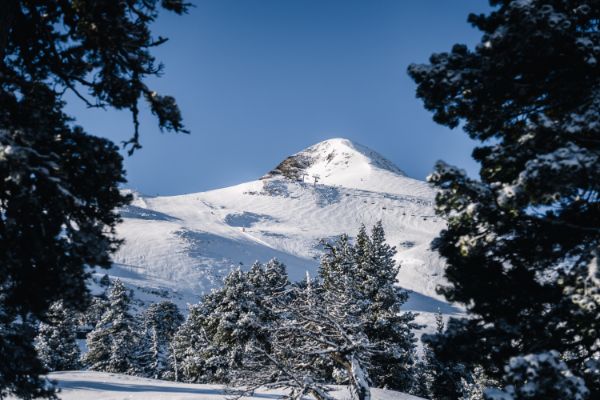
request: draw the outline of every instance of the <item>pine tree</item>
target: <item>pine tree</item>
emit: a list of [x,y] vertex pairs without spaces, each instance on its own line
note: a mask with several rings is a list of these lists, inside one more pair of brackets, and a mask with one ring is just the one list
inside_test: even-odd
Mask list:
[[51,305],[44,321],[40,323],[36,340],[36,348],[38,356],[46,368],[50,371],[55,371],[74,370],[80,368],[80,351],[76,341],[76,325],[74,311],[66,308],[63,302],[59,301]]
[[491,379],[485,374],[482,367],[476,366],[467,378],[461,378],[461,385],[462,395],[461,400],[485,400],[485,393],[498,387],[498,381]]
[[215,371],[213,377],[222,383],[238,382],[246,379],[246,372],[264,361],[263,351],[269,352],[271,344],[269,328],[275,317],[265,301],[285,289],[288,284],[287,274],[284,265],[274,259],[264,265],[256,262],[248,272],[237,270],[232,272],[225,280],[224,287],[203,299],[203,303],[207,303],[210,310],[205,316],[203,327],[209,341],[207,364]]
[[265,297],[266,305],[272,316],[264,326],[269,337],[268,346],[263,346],[261,342],[250,342],[247,348],[252,355],[246,359],[243,368],[239,371],[236,382],[247,388],[247,392],[251,392],[257,388],[266,385],[270,387],[291,389],[290,397],[297,400],[311,395],[319,400],[333,400],[327,383],[331,383],[331,367],[328,374],[324,374],[323,365],[330,365],[343,372],[345,381],[350,389],[351,398],[365,400],[370,398],[369,380],[364,366],[370,350],[361,322],[357,316],[359,308],[342,292],[325,291],[320,283],[307,277],[306,282],[289,286],[283,291],[275,291]]
[[[265,370],[268,374],[277,376],[279,386],[292,386],[295,399],[310,394],[319,399],[328,399],[332,397],[326,384],[332,382],[331,372],[334,369],[343,376],[342,381],[348,386],[351,398],[355,400],[368,400],[371,395],[368,368],[374,349],[365,333],[366,329],[361,306],[357,304],[353,285],[344,285],[325,289],[321,282],[307,278],[306,284],[291,286],[288,296],[272,298],[272,306],[280,316],[276,321],[272,337],[273,351],[268,356],[272,370]],[[330,375],[323,374],[328,371]],[[333,368],[323,369],[328,366]]]
[[[415,375],[412,389],[411,387],[410,393],[416,396],[434,400],[443,399],[443,396],[440,396],[433,391],[436,389],[445,387],[439,382],[440,363],[436,360],[433,350],[427,343],[423,343],[422,355],[416,365],[415,370]],[[436,333],[439,334],[443,333],[444,327],[443,315],[439,309],[435,316]]]
[[[162,0],[102,1],[92,0],[64,1],[42,0],[36,1],[4,0],[0,12],[0,183],[1,236],[0,257],[0,307],[4,316],[0,321],[0,343],[5,346],[0,371],[0,395],[13,394],[26,397],[35,395],[50,396],[38,374],[33,343],[22,340],[14,341],[11,333],[16,330],[30,331],[54,301],[63,300],[68,307],[83,309],[89,300],[86,282],[91,267],[107,267],[111,265],[110,255],[119,244],[113,230],[120,217],[114,210],[130,201],[118,189],[125,182],[122,159],[116,146],[108,140],[86,134],[64,111],[67,91],[90,106],[132,111],[134,131],[129,150],[139,149],[139,101],[144,98],[162,129],[184,131],[180,113],[173,98],[157,94],[145,84],[147,77],[160,74],[161,69],[150,52],[151,48],[165,42],[165,37],[152,38],[149,27],[161,8],[182,14],[188,6],[183,0]],[[34,337],[24,334],[23,339]]]
[[486,400],[535,400],[562,399],[583,400],[588,398],[589,392],[582,378],[576,376],[570,371],[565,363],[560,359],[560,355],[555,351],[511,358],[505,369],[504,381],[508,384],[502,389],[487,389],[482,396]]
[[354,257],[353,270],[349,273],[366,270],[370,268],[371,258],[371,240],[367,232],[367,230],[364,224],[361,225],[355,239],[355,243],[353,249],[353,259]]
[[87,338],[88,352],[85,356],[85,363],[91,370],[108,372],[133,374],[140,369],[140,361],[138,357],[139,329],[138,322],[132,314],[130,310],[131,296],[128,290],[120,280],[116,278],[110,291],[108,300],[109,304],[101,319],[93,331],[89,333]]
[[263,266],[259,263],[255,263],[248,274],[248,278],[257,291],[258,299],[261,305],[264,303],[261,298],[263,297],[268,297],[281,292],[290,284],[285,265],[276,259],[272,259]]
[[171,372],[169,367],[172,354],[171,343],[175,334],[180,326],[183,322],[183,317],[175,304],[169,301],[162,301],[162,302],[151,304],[145,311],[143,317],[145,332],[146,342],[149,346],[150,353],[149,357],[150,363],[147,368],[150,372],[150,375],[156,379],[161,378],[169,378],[175,376]]
[[224,286],[203,297],[200,304],[191,308],[188,318],[176,334],[174,342],[175,358],[184,380],[196,382],[211,382],[230,383],[242,380],[243,371],[248,368],[247,363],[256,363],[256,354],[251,350],[255,347],[266,348],[269,342],[267,326],[272,315],[264,303],[264,298],[277,289],[287,285],[287,277],[284,265],[272,259],[266,266],[256,262],[248,273],[238,269],[231,272],[224,281]]
[[362,283],[360,287],[362,294],[367,300],[369,304],[364,315],[367,320],[366,336],[377,349],[371,361],[372,368],[369,372],[376,386],[407,391],[412,385],[412,379],[416,339],[412,331],[420,327],[414,322],[415,314],[408,312],[402,312],[401,307],[408,298],[408,293],[397,286],[396,281],[400,268],[393,259],[397,251],[385,242],[385,233],[380,220],[372,229],[369,252],[369,262],[356,272],[356,279]]
[[414,322],[414,314],[401,311],[401,305],[407,300],[407,292],[395,286],[396,279],[399,269],[394,260],[395,250],[385,242],[385,235],[382,224],[378,222],[373,228],[370,238],[365,227],[361,225],[354,246],[350,245],[347,237],[343,236],[332,244],[327,244],[319,272],[326,291],[345,297],[347,302],[357,308],[357,313],[362,320],[366,335],[374,351],[369,363],[368,373],[374,385],[399,390],[409,390],[413,385],[415,346],[416,341],[412,330],[418,327]]
[[[9,393],[19,398],[33,398],[37,397],[56,398],[54,394],[48,379],[41,376],[47,372],[42,363],[37,356],[34,341],[36,334],[33,320],[19,320],[14,314],[10,314],[0,307],[0,354],[4,358],[0,364],[0,398],[4,398]],[[17,356],[13,354],[16,350],[20,352]]]
[[266,296],[268,308],[272,310],[275,316],[270,322],[270,352],[263,351],[270,368],[254,368],[254,379],[248,379],[256,385],[269,382],[271,386],[292,387],[294,396],[312,395],[320,399],[329,398],[326,385],[334,380],[348,384],[352,399],[370,399],[370,386],[373,381],[376,385],[407,389],[413,386],[415,341],[412,330],[418,326],[414,322],[414,315],[400,312],[400,307],[407,297],[406,292],[394,287],[398,268],[393,259],[396,251],[385,243],[385,236],[381,223],[375,225],[371,238],[363,225],[360,229],[355,244],[351,244],[345,234],[332,243],[324,243],[325,251],[319,272],[322,281],[308,279],[304,285],[292,285],[285,295]]
[[[482,390],[487,387],[478,385],[484,382],[477,381],[478,376],[486,376],[481,368],[475,367],[473,371],[469,371],[466,366],[458,362],[440,359],[428,341],[428,335],[422,336],[423,348],[423,356],[417,367],[422,381],[418,382],[417,390],[413,394],[435,400],[440,400],[471,399],[467,396],[473,395],[476,390]],[[442,312],[438,310],[435,316],[435,335],[442,335],[445,329],[445,325]],[[448,324],[452,325],[456,320],[450,320]],[[489,378],[486,382],[493,382]]]
[[503,379],[502,367],[512,358],[558,350],[572,373],[584,378],[592,398],[600,397],[600,355],[596,346],[600,322],[598,311],[600,287],[592,277],[598,268],[598,248],[600,241],[600,200],[598,184],[600,180],[600,123],[600,51],[600,3],[596,0],[493,0],[493,13],[469,16],[469,21],[484,33],[479,44],[472,50],[463,45],[455,45],[450,52],[431,55],[430,64],[409,66],[409,73],[418,85],[417,95],[434,114],[434,121],[451,127],[461,126],[474,139],[482,143],[472,154],[481,166],[478,180],[466,176],[465,172],[440,162],[429,179],[437,187],[436,212],[447,219],[447,226],[433,244],[447,262],[446,275],[450,285],[442,290],[448,301],[464,303],[472,317],[467,320],[450,322],[446,333],[427,338],[440,360],[482,366],[486,374],[495,379]]
[[353,266],[355,262],[354,248],[350,242],[348,235],[342,234],[332,243],[325,241],[322,242],[325,252],[321,258],[319,274],[323,282],[323,286],[327,290],[334,288],[338,285],[339,277],[348,276],[352,273]]
[[205,316],[208,312],[207,308],[204,303],[189,306],[187,318],[174,335],[171,345],[172,350],[170,361],[171,369],[175,372],[173,377],[175,381],[183,381],[197,383],[207,383],[213,381],[213,371],[209,370],[207,361],[208,357],[207,353],[210,353],[210,344],[203,327]]
[[79,314],[79,324],[83,329],[91,331],[95,328],[102,318],[109,304],[106,295],[100,296],[94,296],[92,297],[89,305],[85,311]]
[[215,372],[214,377],[218,382],[229,383],[236,371],[242,368],[243,359],[246,354],[245,345],[250,341],[264,339],[264,328],[260,322],[260,311],[257,305],[258,297],[254,287],[249,281],[246,273],[239,269],[230,273],[225,280],[223,288],[205,297],[202,302],[212,303],[211,313],[207,314],[203,326],[211,345],[211,353],[208,361]]

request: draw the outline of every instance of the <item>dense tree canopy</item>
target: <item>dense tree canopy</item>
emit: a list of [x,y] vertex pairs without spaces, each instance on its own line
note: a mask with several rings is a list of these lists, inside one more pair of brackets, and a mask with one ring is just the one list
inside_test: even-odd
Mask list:
[[63,371],[81,368],[80,359],[80,350],[76,340],[76,328],[75,313],[64,307],[61,301],[57,301],[51,305],[47,313],[46,318],[47,322],[42,322],[39,326],[35,346],[40,359],[49,371]]
[[188,6],[182,0],[107,0],[71,1],[5,0],[0,8],[0,322],[0,348],[9,349],[1,353],[14,359],[4,361],[0,367],[0,396],[9,391],[25,397],[37,392],[40,384],[31,339],[33,335],[22,335],[22,340],[14,341],[8,332],[30,332],[29,327],[36,318],[44,318],[44,313],[53,301],[64,300],[66,306],[83,307],[86,303],[86,279],[90,268],[110,266],[110,254],[118,244],[112,233],[119,219],[115,209],[129,200],[119,192],[118,186],[125,181],[121,157],[116,146],[107,140],[88,135],[63,112],[65,92],[73,92],[90,107],[108,107],[130,110],[133,116],[134,133],[129,143],[130,152],[140,147],[137,117],[140,99],[144,98],[158,119],[160,127],[169,130],[184,131],[179,111],[173,98],[159,95],[144,84],[145,77],[159,74],[161,70],[150,53],[152,47],[164,43],[165,38],[152,38],[149,27],[161,8],[182,14]]
[[139,148],[138,125],[139,99],[144,98],[158,119],[161,128],[184,132],[181,116],[174,99],[169,96],[160,96],[143,82],[147,76],[161,74],[162,68],[151,55],[150,49],[164,43],[167,39],[163,37],[153,38],[148,25],[158,16],[159,7],[181,14],[187,10],[188,4],[182,0],[127,0],[51,1],[6,0],[3,4],[0,20],[0,64],[2,91],[1,107],[9,112],[16,129],[21,121],[8,105],[21,109],[21,118],[27,119],[32,111],[43,112],[34,103],[26,110],[24,100],[32,97],[56,106],[59,113],[61,104],[57,102],[66,90],[72,91],[90,107],[112,107],[131,111],[134,122],[134,135],[130,142],[132,150]]
[[96,327],[87,336],[87,344],[88,350],[84,357],[84,361],[87,367],[92,370],[116,373],[125,373],[132,374],[140,371],[142,366],[145,362],[140,363],[138,355],[140,349],[141,329],[139,321],[131,311],[132,294],[118,278],[113,284],[108,297],[108,305]]
[[452,127],[461,126],[472,138],[482,142],[472,155],[481,164],[480,179],[472,179],[459,169],[439,162],[429,180],[440,190],[437,199],[437,212],[447,218],[448,225],[433,245],[447,261],[446,275],[451,285],[441,290],[449,300],[464,303],[475,318],[464,321],[451,321],[445,335],[430,338],[439,356],[483,365],[491,376],[502,377],[504,364],[513,356],[557,350],[573,372],[584,377],[592,395],[600,395],[597,339],[600,299],[596,275],[600,231],[600,0],[492,0],[494,11],[487,15],[469,15],[469,21],[483,33],[480,43],[472,50],[464,45],[455,45],[450,52],[432,55],[429,64],[409,66],[409,73],[418,85],[417,93],[437,122]]

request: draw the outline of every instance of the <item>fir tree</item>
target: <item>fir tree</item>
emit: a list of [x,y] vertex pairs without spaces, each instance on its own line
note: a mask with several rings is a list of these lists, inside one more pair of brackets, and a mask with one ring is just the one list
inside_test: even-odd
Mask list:
[[[464,398],[468,399],[469,394],[477,390],[484,389],[486,387],[477,387],[478,384],[483,382],[476,381],[477,377],[475,373],[485,377],[483,370],[479,371],[476,366],[471,372],[466,366],[459,362],[449,361],[438,357],[434,350],[427,340],[422,339],[423,345],[423,358],[418,367],[423,380],[420,384],[421,390],[418,395],[435,400],[454,400],[458,398]],[[436,335],[442,335],[445,329],[445,325],[442,313],[438,310],[435,316]],[[450,326],[457,320],[450,320]]]
[[231,272],[224,281],[224,286],[203,297],[200,304],[191,308],[188,318],[176,334],[174,341],[175,360],[183,380],[196,382],[213,382],[228,383],[242,380],[243,371],[255,356],[251,349],[255,346],[263,348],[268,346],[268,320],[272,317],[264,302],[266,296],[276,288],[287,285],[287,277],[283,264],[273,260],[264,266],[256,262],[248,273],[238,269]]
[[108,306],[94,330],[88,334],[87,341],[88,351],[85,356],[85,362],[91,370],[108,372],[133,374],[140,369],[140,361],[137,356],[139,339],[138,322],[132,314],[130,310],[131,296],[128,290],[120,280],[116,279],[109,293]]
[[[110,267],[110,255],[120,242],[112,235],[120,216],[114,211],[130,199],[120,193],[119,186],[125,181],[121,157],[116,146],[108,140],[88,135],[64,112],[66,93],[70,92],[89,106],[132,111],[134,131],[129,150],[139,148],[139,103],[143,98],[158,119],[159,126],[168,130],[184,131],[180,114],[173,97],[159,95],[145,84],[147,77],[160,74],[161,69],[150,52],[151,48],[165,42],[165,37],[152,38],[149,27],[161,8],[180,14],[186,12],[187,4],[180,0],[97,1],[7,0],[2,2],[0,14],[0,182],[1,237],[0,258],[0,307],[4,316],[0,321],[0,343],[13,348],[4,348],[0,380],[0,395],[41,396],[49,393],[38,376],[38,363],[29,361],[36,356],[33,343],[22,340],[14,341],[11,335],[14,329],[29,331],[54,301],[63,300],[66,306],[82,309],[87,303],[86,279],[89,275],[89,267]],[[22,338],[34,339],[30,334],[24,334]]]
[[534,0],[526,1],[492,0],[494,11],[487,15],[471,15],[468,20],[484,33],[479,44],[472,50],[463,45],[455,45],[450,52],[431,55],[430,64],[409,66],[409,73],[418,85],[417,94],[434,114],[434,120],[450,127],[462,126],[470,137],[483,143],[472,154],[481,166],[479,179],[468,178],[463,171],[440,162],[429,179],[439,190],[436,200],[436,212],[447,219],[447,227],[433,244],[447,262],[446,275],[450,285],[442,290],[448,301],[464,303],[472,318],[450,323],[445,334],[427,337],[440,360],[481,366],[490,378],[503,379],[503,367],[512,357],[558,351],[573,374],[583,377],[593,399],[600,396],[597,339],[600,323],[598,312],[600,287],[592,277],[597,269],[600,238],[600,200],[598,184],[600,180],[600,125],[597,120],[600,113],[600,35],[599,31],[600,5],[597,0]]
[[206,354],[210,352],[208,339],[203,327],[204,323],[205,315],[209,312],[203,303],[189,306],[187,318],[174,335],[171,345],[171,369],[175,372],[173,377],[175,381],[183,381],[197,383],[206,383],[212,381],[212,371],[209,371],[207,359],[210,357]]
[[588,398],[589,392],[582,378],[576,376],[572,373],[556,351],[542,353],[511,358],[505,369],[504,381],[507,385],[502,389],[487,389],[483,394],[484,400],[535,400],[562,399],[583,400]]
[[348,276],[352,273],[353,266],[355,262],[354,249],[347,234],[342,234],[335,242],[331,243],[324,241],[322,242],[325,252],[321,259],[319,271],[319,276],[321,277],[323,286],[327,290],[334,288],[339,284],[339,277]]
[[149,344],[150,355],[149,356],[150,363],[147,368],[150,372],[150,375],[156,379],[170,377],[174,376],[169,371],[170,360],[172,357],[172,350],[170,345],[176,332],[183,322],[183,317],[175,304],[169,301],[162,301],[162,302],[151,304],[144,313],[143,318],[145,330],[146,343]]
[[273,326],[271,353],[266,355],[270,368],[264,369],[260,372],[275,381],[275,385],[293,388],[293,397],[298,399],[305,395],[309,394],[321,400],[332,398],[326,385],[331,382],[332,376],[323,374],[325,366],[330,366],[343,375],[342,381],[347,384],[353,400],[368,400],[370,396],[370,381],[368,370],[374,349],[365,333],[365,320],[361,316],[362,308],[355,300],[354,289],[350,284],[327,289],[317,281],[307,277],[305,284],[292,286],[286,296],[273,297],[270,304],[279,315]]
[[223,288],[205,297],[202,302],[211,303],[211,312],[206,315],[203,326],[210,343],[210,356],[207,361],[214,372],[213,376],[218,382],[227,383],[231,381],[236,370],[242,369],[243,358],[246,354],[245,346],[249,341],[258,340],[265,337],[264,327],[260,322],[260,311],[257,306],[258,298],[254,287],[249,281],[246,273],[239,269],[229,274],[225,280]]
[[285,295],[266,296],[268,308],[277,316],[270,321],[270,353],[261,348],[270,368],[254,368],[251,382],[292,387],[294,396],[309,394],[321,399],[330,396],[325,385],[335,379],[339,382],[347,383],[353,399],[369,399],[371,382],[377,385],[406,389],[412,387],[415,340],[411,330],[416,327],[413,314],[401,313],[400,307],[407,297],[405,292],[395,287],[398,268],[393,260],[396,251],[385,243],[385,236],[381,223],[375,226],[370,238],[364,226],[360,228],[355,245],[351,245],[347,236],[343,234],[335,243],[325,243],[325,251],[319,272],[323,282],[308,279],[304,285],[292,285]]
[[407,300],[407,292],[395,286],[396,279],[399,269],[394,260],[395,250],[385,242],[385,234],[380,221],[373,228],[370,238],[364,226],[360,227],[354,246],[349,244],[347,237],[342,236],[334,244],[327,244],[319,273],[323,280],[323,285],[327,292],[332,292],[345,297],[347,302],[354,305],[362,321],[366,335],[374,351],[369,363],[369,375],[375,386],[392,388],[398,390],[408,390],[413,384],[415,345],[416,340],[412,331],[416,326],[413,313],[401,312],[401,305]]
[[[55,398],[54,394],[49,381],[41,376],[47,372],[43,365],[37,356],[34,341],[36,331],[33,327],[35,321],[28,320],[22,321],[13,314],[9,314],[0,307],[0,353],[4,359],[0,363],[0,398],[5,398],[8,393],[20,398],[33,398],[38,397]],[[12,353],[16,351],[21,352],[16,356]]]
[[498,381],[489,378],[480,366],[476,366],[467,378],[461,378],[461,385],[462,395],[461,400],[485,400],[485,393],[490,391],[490,389],[494,389],[498,387]]
[[258,292],[258,297],[261,305],[264,303],[260,297],[265,297],[267,298],[285,290],[290,283],[288,277],[285,265],[276,259],[272,259],[263,266],[259,263],[255,263],[248,274],[248,278]]
[[52,304],[49,309],[43,322],[40,323],[35,346],[39,357],[45,368],[51,371],[75,370],[80,368],[80,351],[76,341],[76,323],[73,310],[65,308],[64,303],[59,301]]
[[94,329],[100,321],[106,310],[108,306],[108,301],[107,296],[103,295],[101,296],[94,296],[92,297],[89,305],[85,311],[79,314],[79,325],[85,330],[90,331]]
[[368,300],[368,306],[364,315],[367,320],[366,336],[377,349],[371,361],[372,367],[369,372],[376,386],[406,391],[412,386],[412,379],[416,339],[412,331],[419,326],[414,322],[415,314],[408,312],[402,312],[401,307],[408,298],[408,293],[397,286],[396,281],[400,268],[393,259],[397,251],[385,242],[385,234],[380,220],[372,229],[369,252],[369,262],[357,271],[356,279],[362,283],[361,288],[362,295]]
[[[352,270],[348,272],[351,274],[360,273],[365,277],[368,273],[365,272],[371,268],[371,250],[372,244],[366,228],[364,224],[361,225],[355,239],[355,243],[353,247],[353,259]],[[361,296],[367,297],[375,291],[376,291],[376,287],[369,287],[369,285],[365,283],[359,283],[361,286]]]
[[283,265],[274,259],[265,265],[256,262],[248,273],[238,270],[232,272],[225,280],[224,287],[203,299],[211,311],[205,315],[203,323],[204,330],[210,343],[207,362],[213,371],[213,375],[217,380],[225,383],[242,381],[246,378],[245,371],[251,370],[258,364],[264,363],[263,351],[269,352],[271,341],[269,329],[275,317],[272,311],[267,304],[268,299],[285,289],[289,282]]
[[[437,400],[438,398],[442,399],[443,397],[433,391],[439,387],[443,388],[445,386],[439,384],[440,365],[432,349],[427,343],[423,343],[423,350],[420,359],[417,363],[415,369],[415,376],[413,386],[410,391],[411,394],[424,398]],[[435,316],[436,333],[439,334],[443,333],[444,327],[443,315],[439,309]]]
[[325,291],[318,282],[307,277],[306,282],[289,286],[283,291],[275,291],[264,298],[268,309],[272,316],[264,327],[269,337],[268,346],[263,346],[261,342],[249,342],[247,348],[251,356],[247,357],[242,369],[238,371],[236,383],[245,386],[247,392],[251,392],[257,388],[266,385],[270,387],[291,389],[290,398],[300,399],[309,394],[320,400],[329,400],[333,398],[329,393],[331,389],[326,385],[331,382],[331,374],[323,374],[323,365],[330,365],[343,372],[344,376],[343,380],[349,386],[352,399],[369,399],[370,395],[369,381],[365,367],[370,348],[357,313],[359,309],[342,292]]

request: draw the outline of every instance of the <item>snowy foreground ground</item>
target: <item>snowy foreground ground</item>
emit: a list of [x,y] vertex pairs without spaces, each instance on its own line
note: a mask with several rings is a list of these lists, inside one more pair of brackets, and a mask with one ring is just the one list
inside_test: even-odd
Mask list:
[[[148,379],[124,375],[84,371],[69,371],[49,374],[50,379],[56,381],[61,390],[58,397],[64,400],[111,400],[140,399],[156,400],[160,399],[171,400],[187,399],[206,400],[227,400],[231,398],[222,385],[210,385],[188,384]],[[372,389],[372,400],[419,400],[420,398],[398,392],[378,389]],[[264,390],[256,393],[251,399],[279,399],[283,397],[283,391]],[[349,398],[348,393],[344,388],[331,393],[340,400]]]

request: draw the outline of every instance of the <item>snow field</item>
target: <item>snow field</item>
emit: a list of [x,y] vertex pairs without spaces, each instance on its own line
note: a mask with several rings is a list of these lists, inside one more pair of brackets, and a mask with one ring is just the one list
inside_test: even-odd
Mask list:
[[[232,393],[221,385],[191,384],[149,379],[125,375],[84,371],[70,371],[68,372],[56,372],[49,375],[50,379],[57,382],[60,392],[58,396],[61,400],[183,400],[189,399],[202,400],[228,400],[232,399]],[[372,389],[372,400],[420,400],[417,397],[393,391],[378,389]],[[280,390],[259,390],[251,397],[244,397],[244,399],[281,399],[284,393]],[[349,398],[346,389],[340,388],[332,393],[339,400]]]

